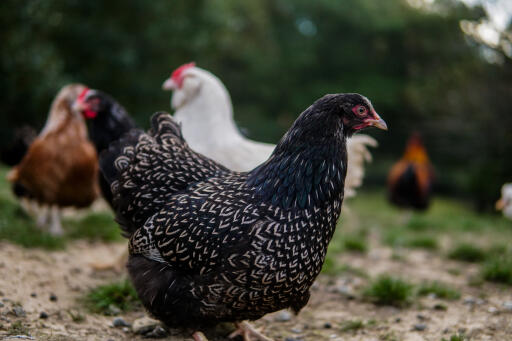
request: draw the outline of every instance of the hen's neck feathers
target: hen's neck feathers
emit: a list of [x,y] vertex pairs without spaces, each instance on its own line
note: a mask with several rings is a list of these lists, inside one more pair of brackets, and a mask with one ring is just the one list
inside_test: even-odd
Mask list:
[[346,137],[341,120],[333,115],[318,113],[318,109],[313,106],[305,111],[294,124],[287,134],[281,140],[272,154],[269,160],[249,173],[248,186],[254,186],[262,199],[282,208],[287,209],[305,209],[312,206],[323,207],[337,200],[343,200],[347,161],[346,146]]

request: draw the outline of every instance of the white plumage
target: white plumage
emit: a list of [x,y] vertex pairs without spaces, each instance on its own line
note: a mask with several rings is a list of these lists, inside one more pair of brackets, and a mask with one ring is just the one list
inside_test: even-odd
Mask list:
[[512,183],[507,183],[502,186],[502,187],[501,191],[502,195],[498,202],[496,204],[496,208],[503,211],[504,216],[508,218],[508,219],[512,219]]
[[[186,64],[174,71],[172,75],[163,85],[164,90],[174,90],[171,99],[171,107],[175,110],[174,117],[182,126],[183,135],[192,149],[205,155],[230,169],[237,171],[249,171],[267,160],[276,145],[253,141],[241,135],[234,121],[232,104],[228,91],[224,85],[215,75],[192,64]],[[347,174],[345,182],[345,197],[351,197],[355,195],[355,189],[361,185],[364,174],[364,163],[372,160],[367,146],[376,147],[378,141],[367,135],[355,135],[347,143],[348,161]]]

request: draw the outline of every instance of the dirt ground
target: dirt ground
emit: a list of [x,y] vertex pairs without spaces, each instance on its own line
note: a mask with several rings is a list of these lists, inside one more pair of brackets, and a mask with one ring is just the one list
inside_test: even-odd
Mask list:
[[[402,257],[397,257],[391,250],[384,247],[375,247],[366,255],[345,253],[340,257],[339,262],[364,270],[372,277],[381,273],[397,275],[409,280],[420,281],[440,280],[460,290],[462,298],[454,301],[440,300],[434,297],[420,298],[407,308],[381,307],[364,300],[360,294],[360,289],[367,283],[368,279],[346,272],[336,277],[321,275],[313,287],[310,302],[298,316],[284,312],[271,313],[253,324],[262,328],[265,334],[277,340],[440,340],[461,333],[471,340],[512,340],[512,311],[507,308],[505,302],[512,301],[512,289],[485,283],[478,286],[468,286],[477,270],[476,266],[449,261],[427,251],[409,251]],[[38,340],[142,340],[141,336],[135,335],[129,327],[113,327],[114,317],[88,313],[79,300],[89,288],[116,280],[125,275],[112,272],[97,272],[90,267],[91,263],[114,257],[120,254],[126,246],[122,243],[111,244],[77,241],[69,244],[65,251],[50,252],[36,249],[25,249],[0,241],[0,338],[26,338]],[[129,324],[146,315],[143,310],[119,315]],[[190,335],[174,333],[164,339],[178,341],[191,340]],[[346,328],[347,321],[363,321],[361,328]],[[78,314],[84,314],[84,319],[72,319]],[[13,326],[23,326],[17,335]],[[41,311],[47,313],[47,318],[40,318]]]

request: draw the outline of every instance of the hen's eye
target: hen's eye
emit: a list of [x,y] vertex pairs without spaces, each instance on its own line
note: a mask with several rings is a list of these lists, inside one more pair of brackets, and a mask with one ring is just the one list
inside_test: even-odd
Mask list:
[[359,116],[363,116],[366,115],[367,111],[367,108],[365,106],[361,105],[357,105],[357,106],[353,108],[353,112],[357,115]]

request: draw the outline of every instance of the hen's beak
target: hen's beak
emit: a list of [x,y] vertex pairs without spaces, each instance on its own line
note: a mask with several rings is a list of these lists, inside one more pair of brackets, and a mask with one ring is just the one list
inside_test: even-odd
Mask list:
[[504,209],[505,205],[505,200],[502,198],[498,200],[495,205],[496,209],[500,211]]
[[162,88],[164,90],[172,90],[170,91],[177,89],[177,85],[174,81],[173,79],[169,78],[163,83]]
[[364,121],[367,125],[368,126],[373,126],[380,129],[384,130],[388,130],[387,125],[383,119],[375,112],[373,112],[373,119],[368,119]]

